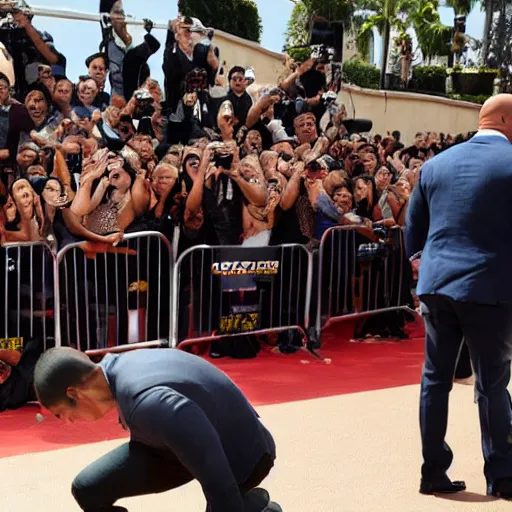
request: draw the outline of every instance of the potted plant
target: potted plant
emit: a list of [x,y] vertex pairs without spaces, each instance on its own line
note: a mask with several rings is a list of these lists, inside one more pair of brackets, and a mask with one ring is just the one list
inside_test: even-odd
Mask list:
[[493,94],[494,82],[499,73],[499,70],[482,67],[478,68],[463,68],[457,65],[448,71],[451,73],[453,88],[453,92],[457,94],[474,96],[487,95],[489,96]]

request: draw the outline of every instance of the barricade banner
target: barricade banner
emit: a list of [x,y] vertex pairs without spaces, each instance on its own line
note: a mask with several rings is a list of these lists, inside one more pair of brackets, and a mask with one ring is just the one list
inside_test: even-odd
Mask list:
[[59,307],[56,311],[57,341],[61,345],[74,347],[87,352],[95,351],[114,352],[121,346],[168,338],[171,328],[170,299],[172,272],[172,250],[169,241],[157,231],[126,234],[123,241],[118,247],[96,245],[86,242],[68,245],[59,252],[56,259],[57,293]]
[[186,251],[177,262],[173,290],[174,308],[174,328],[173,346],[177,346],[184,340],[210,339],[223,336],[296,328],[306,331],[309,321],[309,304],[311,285],[311,255],[303,245],[284,245],[283,246],[261,247],[223,246],[217,247],[199,246]]
[[380,312],[399,310],[413,310],[413,300],[411,294],[412,269],[406,256],[402,228],[395,228],[385,231],[374,231],[367,228],[348,226],[328,228],[321,241],[319,255],[319,277],[318,281],[316,329],[318,336],[323,326],[333,318],[362,316]]
[[53,317],[54,301],[54,279],[53,275],[54,263],[54,257],[48,245],[43,242],[25,242],[27,243],[7,244],[0,247],[0,257],[3,261],[4,267],[0,279],[2,293],[3,311],[0,320],[0,350],[16,350],[21,352],[26,344],[32,340],[36,340],[44,345],[45,349],[52,347],[54,343],[54,321]]

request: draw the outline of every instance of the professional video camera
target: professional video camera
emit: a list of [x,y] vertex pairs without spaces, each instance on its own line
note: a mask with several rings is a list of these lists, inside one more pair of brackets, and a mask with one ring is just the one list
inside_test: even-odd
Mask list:
[[0,0],[0,30],[10,30],[11,32],[10,37],[15,39],[17,32],[21,40],[25,32],[17,26],[14,20],[14,14],[22,12],[31,20],[33,17],[28,6],[24,0]]
[[310,19],[309,26],[308,46],[315,47],[314,52],[317,59],[327,62],[342,62],[343,37],[344,33],[343,28],[343,23],[340,21],[330,21],[324,18],[314,16]]
[[28,11],[29,9],[27,3],[23,0],[0,0],[0,15],[4,15],[9,13],[13,13],[21,11]]

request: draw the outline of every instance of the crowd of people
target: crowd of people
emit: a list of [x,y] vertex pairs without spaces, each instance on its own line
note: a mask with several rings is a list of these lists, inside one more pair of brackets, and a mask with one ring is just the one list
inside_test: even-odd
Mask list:
[[[0,238],[2,243],[45,240],[55,248],[79,240],[117,245],[126,231],[159,230],[182,250],[196,244],[261,246],[288,243],[316,244],[326,229],[334,225],[391,226],[403,224],[408,199],[423,162],[461,139],[437,133],[417,133],[413,145],[405,148],[398,133],[369,136],[371,124],[348,119],[344,107],[336,103],[335,85],[328,83],[329,59],[320,55],[299,65],[289,61],[278,84],[256,86],[254,72],[236,65],[228,67],[212,42],[213,33],[196,18],[181,17],[169,23],[163,66],[165,81],[163,88],[152,77],[147,61],[161,46],[152,33],[153,23],[146,19],[144,40],[138,44],[131,39],[120,4],[112,2],[108,24],[103,24],[101,51],[84,59],[84,73],[77,82],[66,76],[66,58],[55,48],[50,35],[36,31],[28,14],[15,12],[12,26],[0,30],[2,61],[0,79]],[[15,30],[17,37],[4,35]]]

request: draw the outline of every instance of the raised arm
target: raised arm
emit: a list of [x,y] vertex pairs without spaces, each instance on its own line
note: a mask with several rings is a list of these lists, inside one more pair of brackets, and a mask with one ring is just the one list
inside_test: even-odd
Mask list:
[[294,166],[294,173],[287,183],[286,187],[281,195],[280,206],[282,210],[286,211],[292,208],[300,194],[300,188],[301,182],[304,176],[304,162],[297,162]]
[[202,204],[205,177],[211,158],[211,152],[207,147],[203,152],[200,165],[197,173],[193,178],[193,185],[186,201],[186,209],[193,214],[197,213],[200,209]]

